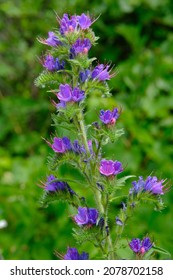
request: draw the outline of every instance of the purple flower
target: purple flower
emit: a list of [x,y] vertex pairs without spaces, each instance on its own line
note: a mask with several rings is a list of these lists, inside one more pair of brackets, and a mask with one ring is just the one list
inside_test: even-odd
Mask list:
[[72,16],[69,18],[68,14],[64,14],[62,18],[63,19],[58,20],[60,21],[60,31],[62,35],[63,35],[69,32],[73,32],[77,26],[77,18],[76,16]]
[[113,162],[115,161],[103,159],[101,162],[100,167],[100,173],[103,175],[108,176],[106,177],[113,176],[114,176],[118,174],[123,171],[122,165],[121,162],[117,161]]
[[163,195],[164,193],[163,194],[163,190],[164,184],[163,186],[164,180],[162,180],[158,181],[157,177],[155,175],[154,177],[148,176],[145,182],[144,189],[146,191],[152,192],[154,194],[159,194]]
[[82,89],[81,91],[78,87],[75,87],[72,92],[72,101],[77,102],[78,102],[84,99],[85,95],[85,93]]
[[141,252],[143,254],[148,251],[152,248],[153,244],[150,239],[149,237],[145,237],[142,241]]
[[139,176],[139,178],[138,182],[134,181],[132,183],[133,187],[130,189],[129,193],[132,194],[137,194],[142,191],[143,191],[144,187],[145,181],[144,181],[142,176]]
[[64,61],[60,62],[58,58],[55,59],[52,55],[48,54],[45,58],[43,64],[44,67],[49,71],[58,71],[64,69],[65,63]]
[[64,256],[64,260],[88,260],[89,256],[88,253],[84,252],[83,251],[80,255],[76,248],[68,248],[67,252]]
[[151,238],[146,237],[142,240],[141,240],[138,238],[132,239],[130,243],[129,244],[130,247],[134,253],[138,254],[142,254],[142,255],[151,249],[153,245],[150,239]]
[[139,238],[135,238],[134,240],[133,238],[129,244],[130,248],[134,251],[132,252],[139,253],[140,252],[141,246],[141,240]]
[[81,28],[82,29],[84,30],[89,28],[92,23],[90,17],[86,15],[83,13],[82,12],[81,16],[77,16],[78,21],[79,25]]
[[54,102],[56,103],[52,102],[54,103],[56,108],[58,109],[59,108],[65,108],[66,106],[66,102],[62,101],[61,101],[58,103]]
[[115,124],[115,123],[119,116],[118,109],[119,108],[114,108],[112,111],[108,110],[105,111],[103,110],[100,111],[100,120],[105,124]]
[[72,143],[72,147],[73,153],[74,151],[77,155],[78,154],[86,153],[86,151],[83,145],[80,145],[78,140],[74,140],[73,145]]
[[90,77],[90,73],[91,73],[89,69],[84,69],[86,70],[81,71],[79,74],[80,81],[83,83]]
[[99,81],[103,81],[108,80],[112,77],[111,76],[108,69],[109,69],[110,66],[109,65],[105,66],[104,64],[99,64],[101,65],[96,66],[92,72],[91,76],[93,80],[94,79],[98,79]]
[[62,83],[59,88],[60,88],[60,90],[58,94],[57,95],[57,96],[60,101],[67,102],[71,101],[72,97],[72,88],[67,84],[63,85]]
[[70,140],[66,137],[60,138],[54,137],[53,142],[53,144],[51,146],[53,150],[57,153],[64,153],[69,150],[71,149],[71,145]]
[[53,56],[49,54],[45,57],[43,65],[48,71],[54,71],[55,69],[55,61]]
[[138,193],[143,191],[146,192],[150,192],[155,195],[162,195],[164,194],[163,189],[165,185],[162,184],[166,181],[164,180],[162,180],[158,181],[158,178],[156,176],[152,177],[153,176],[148,176],[146,180],[144,180],[142,176],[139,176],[139,180],[137,181],[132,182],[133,186],[130,190],[129,193],[132,194],[138,194]]
[[89,39],[88,38],[80,39],[81,38],[77,39],[75,43],[73,44],[71,48],[71,52],[75,54],[76,55],[81,53],[86,54],[87,54],[89,50],[91,47],[91,43]]
[[66,190],[66,183],[64,182],[58,181],[55,177],[54,175],[49,175],[47,178],[47,182],[45,184],[45,190],[47,191],[54,192],[58,191],[62,191]]
[[124,224],[121,219],[117,216],[115,219],[116,224],[120,226],[123,226]]
[[60,104],[59,102],[58,107],[65,107],[67,101],[68,102],[79,102],[84,99],[85,95],[85,92],[77,87],[76,86],[73,90],[70,85],[66,84],[65,85],[61,84],[59,88],[60,90],[57,94],[57,96],[60,101]]
[[55,60],[55,69],[56,71],[63,70],[65,67],[65,61],[61,61],[60,63],[60,61],[57,57]]
[[98,212],[95,208],[79,207],[78,208],[78,214],[75,216],[74,217],[75,222],[80,226],[87,225],[95,225],[97,221],[98,217]]
[[48,45],[54,47],[58,46],[58,45],[62,44],[58,38],[55,34],[54,32],[48,32],[48,38],[45,40],[41,42],[43,42]]

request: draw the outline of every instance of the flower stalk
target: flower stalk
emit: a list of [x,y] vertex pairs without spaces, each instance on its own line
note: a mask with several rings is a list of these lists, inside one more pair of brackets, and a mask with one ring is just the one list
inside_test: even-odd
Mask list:
[[[98,254],[101,259],[107,259],[111,260],[121,258],[117,252],[120,247],[121,239],[124,238],[124,230],[128,220],[133,213],[133,209],[138,204],[149,201],[153,203],[158,210],[163,209],[163,203],[161,197],[165,191],[165,180],[160,180],[155,176],[148,176],[145,181],[141,175],[138,181],[132,182],[132,186],[126,196],[128,201],[123,203],[123,207],[119,212],[115,210],[115,218],[113,223],[112,220],[109,206],[117,199],[117,190],[120,191],[126,185],[126,181],[132,176],[123,176],[124,168],[122,163],[116,159],[108,159],[102,151],[103,146],[110,143],[114,143],[122,134],[122,129],[117,129],[117,123],[121,113],[119,109],[116,107],[110,109],[104,108],[100,110],[98,119],[94,119],[92,125],[88,126],[85,124],[84,111],[87,107],[87,98],[89,94],[91,99],[95,91],[106,97],[111,97],[108,81],[115,76],[110,65],[106,64],[95,63],[95,58],[89,58],[89,51],[98,39],[90,27],[96,21],[88,15],[83,13],[80,15],[71,15],[65,14],[61,17],[57,17],[59,28],[56,32],[48,31],[48,38],[44,39],[38,38],[39,42],[50,47],[43,59],[39,59],[42,63],[44,70],[36,80],[36,85],[42,87],[47,88],[49,93],[53,92],[56,99],[51,101],[56,110],[53,118],[57,131],[52,142],[46,141],[52,151],[52,157],[49,157],[49,169],[51,173],[47,177],[46,182],[41,182],[44,193],[42,200],[44,206],[56,201],[64,201],[73,207],[77,213],[73,217],[74,226],[73,233],[76,243],[82,246],[84,242],[89,242],[98,249]],[[132,241],[126,244],[126,250],[130,248],[135,254],[135,258],[142,259],[146,253],[153,247],[153,243],[148,236],[141,239],[132,237]],[[70,164],[81,173],[84,179],[83,185],[79,187],[76,178],[59,179],[59,167],[65,163]],[[66,260],[84,260],[89,259],[89,253],[80,251],[72,247],[68,247],[66,254],[56,254]],[[63,137],[60,137],[59,126],[62,130]],[[84,197],[83,190],[85,186],[86,197]],[[65,134],[70,131],[70,138]],[[70,183],[74,183],[74,188],[71,188]],[[92,251],[92,246],[88,248]]]

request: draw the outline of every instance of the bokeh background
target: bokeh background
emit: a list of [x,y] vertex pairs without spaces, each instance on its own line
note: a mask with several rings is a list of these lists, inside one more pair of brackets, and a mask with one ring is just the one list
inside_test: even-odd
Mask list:
[[[110,107],[116,105],[122,108],[123,112],[119,121],[119,126],[125,128],[125,133],[116,144],[107,146],[104,150],[108,159],[113,156],[127,165],[125,173],[146,176],[152,172],[160,178],[167,178],[172,184],[173,164],[173,77],[173,2],[168,0],[95,0],[91,1],[71,0],[60,1],[56,0],[12,0],[1,0],[0,8],[0,145],[0,254],[5,259],[56,259],[54,252],[55,248],[62,253],[66,250],[67,245],[74,246],[75,242],[71,234],[73,223],[69,217],[69,210],[62,204],[53,204],[44,210],[40,208],[39,201],[42,191],[37,185],[47,174],[47,158],[51,150],[40,137],[49,138],[52,131],[51,122],[51,114],[54,110],[50,102],[50,95],[34,86],[34,80],[38,75],[42,68],[38,62],[38,58],[46,48],[35,39],[39,36],[46,37],[48,31],[56,27],[55,11],[61,15],[66,12],[71,14],[75,13],[80,14],[88,11],[95,17],[100,16],[93,26],[95,32],[100,38],[97,46],[90,51],[90,56],[96,56],[100,62],[111,62],[119,69],[119,74],[109,82],[113,96],[108,103]],[[136,213],[125,232],[125,238],[141,237],[147,233],[154,238],[156,244],[173,253],[173,191],[164,194],[165,209],[161,212],[155,212],[150,204],[144,204]],[[95,121],[98,109],[102,101],[98,98],[90,98],[88,109],[87,122]],[[62,167],[60,171],[61,176],[70,176],[75,174],[73,170]],[[116,216],[119,205],[115,204],[114,208]],[[125,188],[126,193],[130,186],[129,182]],[[163,255],[157,258],[167,258]]]

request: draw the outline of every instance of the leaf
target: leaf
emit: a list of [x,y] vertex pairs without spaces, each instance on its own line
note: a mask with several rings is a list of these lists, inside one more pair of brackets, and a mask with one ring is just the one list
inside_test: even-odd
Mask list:
[[90,241],[94,241],[94,242],[96,241],[96,237],[98,237],[98,228],[95,226],[93,226],[90,228],[86,226],[86,227],[81,228],[77,229],[73,229],[73,235],[76,240],[79,244],[83,244],[85,242]]
[[40,200],[40,203],[41,207],[45,208],[48,207],[49,204],[56,202],[65,202],[72,205],[74,207],[78,208],[80,201],[79,197],[75,194],[71,194],[67,191],[61,191],[51,192],[45,191],[43,195]]
[[129,176],[125,176],[119,179],[117,179],[116,184],[116,186],[121,187],[119,186],[124,186],[124,185],[126,181],[127,180],[131,178],[133,178],[137,176],[135,175],[127,175]]
[[35,85],[38,87],[44,87],[49,84],[56,84],[58,86],[59,84],[63,82],[63,78],[61,74],[63,72],[63,76],[64,75],[64,71],[59,71],[54,73],[48,72],[49,71],[44,71],[36,78],[35,83]]
[[170,251],[169,253],[168,251],[164,249],[159,247],[154,246],[152,247],[154,251],[159,253],[167,255],[171,257]]

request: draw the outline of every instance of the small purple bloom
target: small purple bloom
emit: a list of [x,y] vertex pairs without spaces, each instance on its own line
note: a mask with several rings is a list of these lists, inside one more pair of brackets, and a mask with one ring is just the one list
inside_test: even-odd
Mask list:
[[77,102],[78,102],[84,99],[85,95],[85,93],[82,89],[81,91],[78,87],[75,87],[72,92],[72,101]]
[[78,214],[75,216],[74,217],[75,222],[80,226],[87,225],[95,225],[97,221],[98,217],[98,212],[95,208],[79,207],[78,208]]
[[45,58],[43,64],[44,67],[49,71],[58,71],[64,69],[65,63],[64,61],[60,62],[58,58],[55,59],[52,55],[48,54]]
[[101,162],[100,167],[100,172],[101,174],[109,177],[110,176],[114,176],[118,174],[123,171],[122,165],[121,162],[117,161],[113,162],[115,161],[103,159]]
[[53,56],[49,54],[45,57],[43,64],[44,67],[49,71],[54,71],[55,69],[55,61]]
[[141,249],[141,253],[144,253],[148,251],[152,248],[153,245],[149,237],[145,237],[142,241]]
[[94,79],[99,79],[97,80],[102,81],[109,80],[111,77],[108,69],[109,69],[110,66],[109,65],[105,66],[104,64],[99,64],[101,65],[96,66],[92,72],[91,76],[93,80]]
[[56,71],[63,70],[65,67],[65,61],[61,61],[60,63],[60,61],[57,57],[55,60],[55,69]]
[[145,182],[146,181],[144,181],[142,176],[139,176],[139,178],[138,182],[134,181],[132,183],[133,187],[130,189],[129,193],[132,194],[137,194],[142,191],[143,191],[144,186]]
[[56,107],[57,109],[60,108],[65,108],[66,106],[66,102],[62,101],[58,102],[60,103],[56,103]]
[[57,94],[58,99],[60,100],[60,104],[58,104],[58,107],[65,107],[67,101],[68,102],[79,102],[84,99],[85,95],[85,92],[77,87],[76,86],[73,90],[70,85],[66,84],[65,85],[61,84],[59,88],[60,91]]
[[140,252],[141,246],[141,240],[139,238],[135,238],[134,240],[133,238],[129,244],[130,248],[134,251],[132,252],[139,253]]
[[60,88],[60,90],[58,94],[57,95],[57,96],[60,101],[67,102],[71,101],[72,95],[72,88],[67,84],[63,85],[62,83],[59,88]]
[[80,81],[83,83],[90,77],[90,73],[91,73],[89,69],[84,69],[86,70],[81,71],[79,74]]
[[77,26],[77,18],[76,16],[72,16],[69,18],[68,14],[64,14],[61,20],[60,21],[60,31],[62,35],[63,35],[69,32],[73,32]]
[[62,140],[66,148],[66,150],[71,150],[72,148],[70,139],[67,137],[63,137]]
[[82,29],[84,30],[89,28],[92,23],[90,17],[86,15],[83,13],[82,12],[81,16],[77,16],[78,21],[79,25],[81,28]]
[[133,238],[129,244],[130,247],[134,253],[138,254],[142,254],[142,255],[144,254],[152,248],[153,244],[150,239],[151,238],[146,237],[144,238],[142,239],[144,240],[140,240],[139,238],[134,239]]
[[61,191],[65,191],[66,189],[66,183],[64,182],[58,181],[55,177],[54,175],[49,175],[47,178],[47,182],[45,184],[45,190],[51,192]]
[[155,175],[154,177],[148,176],[145,182],[144,189],[146,191],[152,192],[154,194],[159,194],[163,195],[164,193],[163,194],[163,190],[164,184],[163,186],[164,180],[162,180],[158,181],[157,177]]
[[117,216],[115,219],[116,224],[120,226],[123,226],[124,224],[121,219]]
[[164,186],[163,184],[165,181],[166,180],[162,180],[158,181],[158,178],[156,176],[152,177],[153,176],[148,176],[146,180],[144,180],[142,176],[139,176],[139,180],[137,181],[132,182],[133,186],[130,190],[129,193],[132,194],[136,194],[143,191],[146,192],[150,192],[155,195],[162,195],[164,194],[163,190]]
[[57,153],[64,153],[69,150],[71,149],[71,145],[70,142],[67,141],[68,138],[66,137],[60,138],[54,137],[53,142],[53,144],[51,146],[53,150]]
[[71,52],[72,52],[76,55],[81,53],[86,54],[87,54],[89,50],[91,47],[91,43],[89,39],[88,38],[80,39],[81,38],[77,39],[75,43],[73,44],[71,48]]
[[118,109],[119,108],[114,108],[112,111],[108,110],[105,111],[103,110],[100,111],[100,120],[105,124],[115,124],[115,123],[119,116]]
[[88,253],[84,252],[83,251],[80,255],[76,248],[68,248],[67,252],[64,256],[64,260],[88,260],[89,256]]
[[54,32],[48,32],[48,37],[45,41],[45,45],[46,44],[50,46],[55,47],[61,44],[62,44],[58,38],[55,34]]
[[78,140],[74,140],[73,145],[72,143],[72,148],[73,152],[78,153],[76,154],[81,154],[82,153],[81,149],[81,145],[80,145]]

